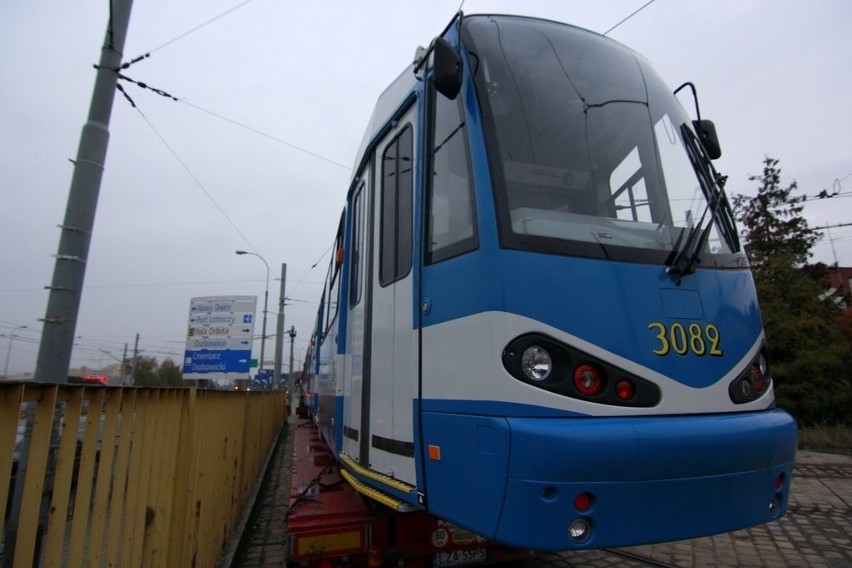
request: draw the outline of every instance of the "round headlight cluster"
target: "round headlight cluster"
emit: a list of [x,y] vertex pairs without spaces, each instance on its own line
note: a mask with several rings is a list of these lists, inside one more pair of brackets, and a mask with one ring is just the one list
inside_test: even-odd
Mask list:
[[615,366],[598,357],[539,333],[529,333],[515,338],[504,347],[501,357],[504,368],[514,378],[529,385],[561,395],[598,404],[639,407],[651,407],[660,403],[661,391],[656,384]]
[[768,362],[765,355],[762,351],[753,361],[747,370],[731,383],[728,391],[732,401],[736,404],[742,404],[754,401],[760,397],[769,389],[770,383],[770,379]]
[[553,366],[552,358],[546,349],[538,345],[531,345],[523,351],[521,362],[521,367],[526,377],[533,381],[542,381],[546,379],[550,376]]

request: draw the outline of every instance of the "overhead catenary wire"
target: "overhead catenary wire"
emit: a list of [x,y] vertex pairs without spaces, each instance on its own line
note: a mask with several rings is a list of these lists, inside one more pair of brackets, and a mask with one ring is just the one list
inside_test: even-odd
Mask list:
[[196,185],[243,240],[246,244],[254,250],[254,246],[248,238],[213,197],[196,175],[192,171],[173,148],[139,108],[136,106],[133,106],[146,123],[169,151],[180,165],[190,177]]
[[606,36],[611,32],[624,23],[643,10],[656,0],[649,0],[649,1],[620,21],[606,31],[601,35]]
[[324,161],[348,172],[352,169],[341,163],[322,155],[282,139],[278,137],[220,114],[204,108],[190,102],[184,99],[175,99],[180,102],[198,110],[264,137]]
[[836,198],[846,198],[852,196],[852,192],[844,192],[840,193],[831,194],[823,195],[806,195],[803,201],[810,202]]
[[[86,289],[113,289],[136,288],[167,288],[183,286],[200,286],[230,284],[242,284],[262,282],[262,279],[242,279],[238,280],[187,281],[171,282],[162,281],[152,282],[113,283],[95,284],[86,284]],[[19,292],[39,292],[43,291],[44,287],[34,287],[30,288],[16,288],[0,289],[0,293]],[[308,282],[312,284],[324,284],[320,281],[313,280]],[[303,282],[307,279],[305,279],[299,282]]]
[[15,328],[19,328],[23,325],[27,325],[27,327],[22,329],[25,329],[30,330],[29,324],[22,324],[0,319],[0,326],[7,327]]
[[[254,0],[245,0],[245,1],[194,27],[157,47],[146,52],[124,63],[114,70],[120,79],[134,84],[141,88],[154,92],[162,96],[185,104],[195,109],[264,137],[321,160],[349,172],[351,168],[339,162],[303,147],[213,111],[194,104],[185,99],[180,99],[161,89],[152,87],[144,82],[135,80],[121,73],[132,65],[149,58],[151,54],[176,42],[248,4]],[[122,87],[118,85],[118,88],[132,106],[136,107],[135,102]]]
[[303,284],[313,271],[322,261],[331,250],[334,246],[335,242],[332,242],[331,244],[322,254],[311,266],[307,271],[303,277],[293,286],[292,291],[294,291],[300,287],[302,283]]
[[[350,168],[346,165],[313,151],[251,126],[245,124],[233,119],[190,102],[185,99],[181,99],[161,89],[153,87],[144,82],[133,79],[115,70],[119,79],[129,82],[145,90],[149,90],[161,96],[184,104],[209,115],[244,129],[273,141],[287,146],[298,151],[309,155],[349,172]],[[115,85],[134,109],[137,108],[135,102],[120,84]],[[99,68],[96,64],[95,69]]]
[[160,50],[194,33],[212,23],[251,3],[254,0],[246,0],[209,19],[181,34],[148,52],[149,54]]
[[852,176],[852,172],[841,178],[835,178],[830,187],[824,188],[815,194],[805,194],[802,198],[802,202],[829,199],[839,197],[847,197],[852,196],[852,191],[842,192],[842,182]]
[[[151,54],[164,48],[196,32],[210,24],[230,14],[238,9],[243,7],[254,0],[246,0],[241,3],[236,5],[182,33],[170,40],[138,56],[123,64],[120,68],[125,69],[138,62],[148,58]],[[110,6],[111,9],[111,1]]]

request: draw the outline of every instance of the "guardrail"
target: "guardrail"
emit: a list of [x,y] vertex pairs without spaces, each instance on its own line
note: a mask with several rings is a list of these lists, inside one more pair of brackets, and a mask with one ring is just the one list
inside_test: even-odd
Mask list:
[[236,524],[286,416],[286,398],[283,392],[237,392],[174,388],[92,387],[27,383],[0,383],[0,480],[9,478],[8,489],[0,490],[0,557],[4,566],[214,566]]

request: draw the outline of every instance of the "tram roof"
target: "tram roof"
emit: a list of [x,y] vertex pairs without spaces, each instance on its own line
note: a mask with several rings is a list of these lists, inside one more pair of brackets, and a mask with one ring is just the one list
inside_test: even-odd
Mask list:
[[363,166],[365,154],[387,124],[414,91],[418,80],[413,71],[413,62],[382,92],[377,101],[355,159],[352,174],[353,180]]

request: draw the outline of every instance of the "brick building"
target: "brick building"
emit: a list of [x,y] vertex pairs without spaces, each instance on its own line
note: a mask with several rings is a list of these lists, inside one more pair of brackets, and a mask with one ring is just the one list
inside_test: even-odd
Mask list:
[[[830,266],[828,268],[830,288],[827,292],[831,295],[835,295],[841,298],[849,298],[852,290],[852,267],[844,267]],[[844,304],[847,312],[852,312],[852,306],[848,301]]]

